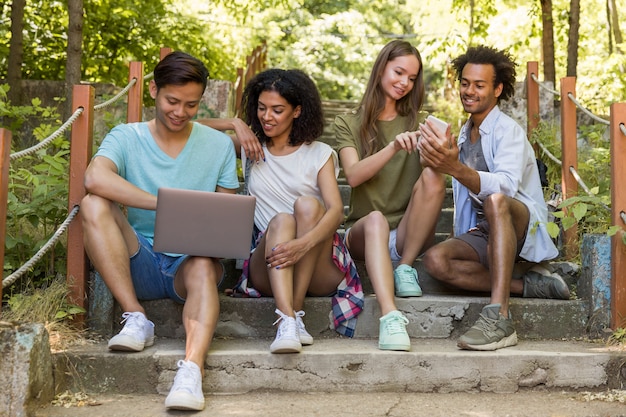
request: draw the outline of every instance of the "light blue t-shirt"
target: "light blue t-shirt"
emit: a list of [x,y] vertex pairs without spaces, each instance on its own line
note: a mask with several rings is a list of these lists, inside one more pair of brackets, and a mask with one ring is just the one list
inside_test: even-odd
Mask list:
[[[229,189],[236,189],[239,185],[236,169],[236,155],[232,141],[227,135],[209,127],[196,123],[192,123],[192,131],[186,145],[176,158],[172,158],[159,148],[149,130],[147,122],[118,125],[106,135],[95,156],[102,156],[111,160],[117,167],[119,175],[138,187],[156,196],[159,187],[165,187],[207,191],[215,191],[217,186]],[[152,242],[154,234],[155,211],[128,207],[128,220],[132,227]]]

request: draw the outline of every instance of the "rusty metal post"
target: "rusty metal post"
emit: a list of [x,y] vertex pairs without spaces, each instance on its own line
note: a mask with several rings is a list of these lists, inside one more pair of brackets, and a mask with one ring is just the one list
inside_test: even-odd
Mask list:
[[[562,156],[562,191],[564,200],[578,195],[578,184],[575,177],[570,172],[571,167],[577,170],[577,126],[576,105],[569,97],[570,93],[575,99],[576,95],[575,83],[576,85],[576,77],[566,77],[561,79],[561,88],[560,92],[561,102],[561,122]],[[577,243],[577,224],[573,226],[564,232],[565,258],[572,259],[578,254],[579,250]]]
[[[84,180],[85,171],[92,155],[93,149],[94,100],[95,96],[94,87],[87,85],[74,85],[72,100],[72,113],[81,107],[83,111],[72,126],[71,133],[68,211],[72,211],[75,206],[80,205],[82,199],[85,195]],[[79,213],[70,224],[68,228],[67,247],[67,281],[70,293],[68,297],[71,303],[82,307],[87,311],[87,279],[89,275],[89,261],[84,250],[82,221]],[[78,324],[84,324],[84,317],[78,318]]]
[[[8,189],[8,183],[10,162],[11,142],[11,131],[0,127],[0,265],[4,265],[4,259],[6,232],[6,228]],[[2,286],[0,286],[0,301],[2,298]],[[4,278],[1,274],[0,277]]]
[[622,183],[626,177],[626,135],[622,132],[626,131],[626,103],[613,103],[610,108],[610,144],[611,166],[611,194],[612,224],[621,226],[621,230],[612,237],[611,250],[611,301],[610,306],[611,312],[610,325],[613,330],[626,325],[626,245],[622,242],[622,238],[626,232],[626,188]]
[[138,122],[142,121],[143,85],[144,87],[143,72],[143,63],[134,61],[129,64],[129,83],[135,78],[136,82],[128,91],[127,114],[127,123]]

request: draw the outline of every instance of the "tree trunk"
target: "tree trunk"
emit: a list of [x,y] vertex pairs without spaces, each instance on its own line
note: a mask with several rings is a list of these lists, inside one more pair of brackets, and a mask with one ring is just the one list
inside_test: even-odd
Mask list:
[[542,12],[542,25],[543,29],[542,34],[542,42],[544,65],[544,80],[555,82],[556,75],[555,74],[555,63],[554,40],[553,29],[552,6],[552,0],[540,0]]
[[615,40],[616,50],[617,53],[622,54],[623,52],[620,45],[623,42],[621,30],[619,24],[619,19],[618,12],[615,0],[608,0],[608,7],[610,15],[610,27],[612,27],[613,36]]
[[570,0],[569,26],[568,43],[567,71],[566,76],[577,76],[578,49],[580,20],[580,0]]
[[10,87],[8,98],[13,105],[20,105],[22,102],[22,75],[23,53],[23,24],[25,0],[13,0],[11,8],[11,37],[9,51],[7,74],[7,80]]
[[66,88],[66,98],[67,98],[64,115],[64,119],[67,119],[71,114],[72,105],[71,100],[72,96],[73,86],[80,83],[81,77],[82,45],[83,13],[83,0],[68,0],[68,9],[69,21],[68,34],[67,57],[65,78]]

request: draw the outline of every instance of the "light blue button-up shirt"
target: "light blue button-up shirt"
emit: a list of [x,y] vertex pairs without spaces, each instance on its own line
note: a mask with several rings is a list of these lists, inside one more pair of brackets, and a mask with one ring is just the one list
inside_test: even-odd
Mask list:
[[[554,258],[559,254],[547,231],[547,208],[544,198],[534,152],[521,126],[495,106],[483,121],[479,128],[484,156],[489,172],[478,171],[480,178],[480,190],[478,197],[482,200],[493,193],[502,193],[523,202],[529,209],[530,217],[526,239],[520,254],[522,258],[532,262],[539,262]],[[476,226],[476,213],[472,206],[469,190],[454,178],[452,182],[455,209],[454,222],[454,234],[457,236],[467,232],[471,228]],[[461,130],[458,141],[459,148],[469,138],[471,126],[469,119]]]

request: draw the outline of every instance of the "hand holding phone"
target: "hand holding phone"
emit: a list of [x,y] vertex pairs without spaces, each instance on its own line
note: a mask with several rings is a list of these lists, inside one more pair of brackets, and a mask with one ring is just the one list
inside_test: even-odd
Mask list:
[[432,115],[429,115],[426,120],[432,122],[441,134],[445,135],[446,132],[449,124],[440,119]]

